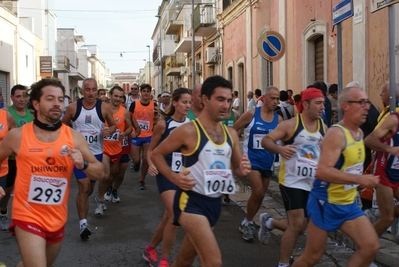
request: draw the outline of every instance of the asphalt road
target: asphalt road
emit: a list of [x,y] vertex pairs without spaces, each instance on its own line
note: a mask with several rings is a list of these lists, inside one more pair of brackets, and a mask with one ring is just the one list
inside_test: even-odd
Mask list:
[[[138,174],[127,170],[125,180],[119,191],[122,203],[107,203],[108,210],[101,217],[93,214],[95,206],[94,195],[90,197],[89,225],[92,231],[92,235],[88,241],[81,241],[79,237],[79,226],[75,203],[77,191],[77,182],[72,179],[69,206],[69,215],[65,230],[65,237],[61,251],[54,265],[58,267],[70,266],[74,267],[109,266],[125,266],[144,267],[149,265],[142,258],[143,249],[149,242],[156,227],[160,220],[163,213],[163,206],[156,187],[155,178],[147,177],[146,181],[148,190],[138,191]],[[222,214],[216,227],[215,232],[223,256],[223,266],[237,267],[250,266],[275,267],[278,261],[280,237],[273,237],[269,244],[265,246],[258,241],[247,243],[242,240],[238,227],[244,215],[242,208],[233,203],[222,207]],[[14,266],[21,260],[15,237],[11,236],[8,231],[2,231],[0,235],[0,261],[8,267]],[[179,229],[175,245],[170,256],[170,263],[176,257],[184,232]],[[200,266],[198,258],[192,266]],[[160,254],[160,246],[156,249]]]

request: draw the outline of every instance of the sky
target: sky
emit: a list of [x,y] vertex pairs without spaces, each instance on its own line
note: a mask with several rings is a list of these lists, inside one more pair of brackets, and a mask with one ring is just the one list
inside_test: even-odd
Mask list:
[[[97,45],[99,48],[99,57],[113,73],[122,72],[139,72],[139,69],[144,67],[149,57],[149,50],[147,45],[150,45],[150,58],[152,61],[153,43],[151,37],[155,28],[158,19],[156,18],[158,7],[162,2],[162,0],[113,0],[109,1],[89,0],[54,0],[54,12],[57,17],[57,28],[76,28],[77,35],[81,35],[85,38],[85,43],[78,43],[78,45]],[[121,52],[124,57],[119,57]]]

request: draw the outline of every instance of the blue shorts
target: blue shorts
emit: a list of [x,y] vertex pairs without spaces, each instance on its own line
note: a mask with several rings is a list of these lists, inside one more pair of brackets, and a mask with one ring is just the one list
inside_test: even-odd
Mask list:
[[131,138],[131,144],[136,146],[140,146],[146,143],[150,143],[151,142],[151,138],[152,138],[150,135],[149,137],[145,137],[139,138],[141,137]]
[[158,190],[160,194],[166,191],[171,190],[177,190],[177,186],[165,177],[163,175],[159,174],[156,177],[157,187],[158,185]]
[[267,170],[263,168],[256,166],[251,166],[251,168],[253,171],[257,171],[260,172],[260,173],[262,177],[271,178],[273,173],[273,171],[269,169]]
[[364,215],[364,212],[357,206],[356,202],[352,203],[353,204],[341,205],[333,204],[326,202],[321,201],[316,198],[310,193],[307,208],[308,218],[310,218],[316,226],[326,231],[334,231],[338,230],[345,221],[352,220]]
[[[74,167],[73,171],[77,180],[83,179],[88,177],[87,176],[84,172],[84,171],[77,169],[74,165]],[[102,162],[103,156],[103,154],[98,154],[100,155],[95,155],[96,159],[101,162]]]
[[219,217],[221,213],[221,198],[213,198],[202,195],[192,191],[183,191],[179,188],[177,188],[175,196],[173,205],[174,215],[174,220],[173,224],[179,226],[178,220],[180,216],[181,212],[196,214],[204,216],[208,219],[211,227],[215,226]]
[[128,163],[130,160],[130,154],[123,154],[120,159],[119,162],[122,163]]

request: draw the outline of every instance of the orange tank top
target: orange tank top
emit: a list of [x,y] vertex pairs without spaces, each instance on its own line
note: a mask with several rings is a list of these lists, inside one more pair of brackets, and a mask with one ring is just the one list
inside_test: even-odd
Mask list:
[[[7,115],[7,112],[1,109],[0,110],[0,144],[4,138],[4,137],[9,130]],[[6,176],[8,173],[8,159],[5,159],[4,161],[0,163],[0,177]]]
[[[116,155],[122,152],[122,140],[120,140],[120,136],[121,132],[123,132],[125,128],[125,123],[124,114],[125,108],[121,106],[120,106],[117,112],[113,114],[113,117],[116,125],[116,129],[114,133],[108,136],[104,137],[104,152],[108,155]],[[108,126],[107,121],[104,126]]]
[[154,114],[155,110],[154,109],[154,102],[150,101],[148,105],[144,105],[138,100],[136,100],[135,105],[135,107],[133,115],[134,115],[141,130],[139,137],[151,137],[152,135],[153,130]]
[[60,129],[60,135],[56,141],[49,143],[45,143],[37,139],[33,127],[33,122],[22,125],[22,135],[20,149],[16,159],[17,172],[15,181],[14,198],[12,206],[12,219],[34,223],[40,226],[45,230],[51,232],[57,231],[63,227],[67,220],[68,202],[70,186],[70,180],[72,173],[74,164],[67,154],[67,148],[75,148],[71,130],[68,126],[62,125]]

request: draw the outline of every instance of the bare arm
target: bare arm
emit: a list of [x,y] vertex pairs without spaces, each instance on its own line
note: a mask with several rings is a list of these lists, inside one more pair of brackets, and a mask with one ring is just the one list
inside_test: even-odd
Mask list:
[[95,179],[99,180],[102,179],[104,172],[104,167],[102,163],[97,160],[90,150],[88,145],[86,141],[82,135],[76,131],[71,129],[75,145],[75,148],[69,149],[68,154],[75,164],[76,168],[81,169],[84,167],[84,160],[88,161],[88,167],[84,171],[90,179]]
[[62,123],[66,125],[70,126],[73,118],[76,112],[76,102],[72,103],[67,107],[65,114],[62,119]]
[[16,128],[16,122],[12,115],[11,114],[7,112],[8,128],[8,130],[10,130],[14,128]]
[[141,132],[141,130],[137,121],[135,117],[132,113],[129,112],[131,119],[132,125],[134,129],[135,130],[131,132],[131,138],[135,138],[139,136]]
[[377,185],[379,181],[379,178],[373,175],[357,175],[353,174],[345,173],[335,168],[335,165],[340,157],[342,151],[345,147],[345,137],[341,128],[334,127],[329,129],[324,138],[322,142],[321,149],[320,159],[318,165],[316,173],[316,177],[324,181],[329,182],[341,184],[358,184],[364,187],[373,187]]
[[158,145],[161,139],[162,135],[165,131],[165,129],[166,125],[165,120],[160,120],[154,128],[153,134],[151,140],[149,147],[147,151],[147,159],[149,167],[149,174],[153,176],[157,175],[158,171],[156,167],[153,163],[151,159],[151,156],[153,151]]
[[251,166],[249,161],[246,155],[241,152],[239,140],[236,130],[232,129],[233,128],[228,128],[230,134],[233,140],[234,144],[233,150],[232,152],[231,163],[232,169],[234,174],[240,177],[245,177],[249,174],[251,170]]
[[116,128],[115,122],[113,116],[113,114],[111,108],[108,104],[102,103],[102,104],[101,108],[104,112],[103,116],[106,121],[108,125],[108,128],[103,127],[102,134],[104,136],[108,136],[113,133],[115,132]]
[[296,121],[295,117],[289,120],[283,121],[272,131],[269,133],[262,139],[261,144],[263,148],[270,152],[279,154],[286,159],[288,159],[292,157],[296,151],[295,146],[293,145],[277,145],[277,141],[287,139],[295,127]]
[[372,133],[368,135],[364,141],[366,146],[367,146],[373,150],[390,153],[396,156],[397,157],[399,157],[399,147],[392,147],[382,142],[378,139],[383,138],[388,138],[395,134],[396,129],[398,124],[398,120],[396,116],[388,116],[380,125],[379,127],[375,129]]
[[128,112],[125,108],[124,113],[124,118],[126,126],[126,127],[125,131],[120,134],[120,138],[118,139],[122,139],[126,136],[130,135],[133,129],[129,111]]
[[254,115],[255,110],[253,109],[246,112],[241,116],[239,118],[234,124],[234,125],[231,127],[237,131],[244,127],[250,123]]
[[21,128],[13,128],[6,134],[3,140],[0,144],[0,162],[3,162],[9,156],[14,154],[18,154],[21,142]]

